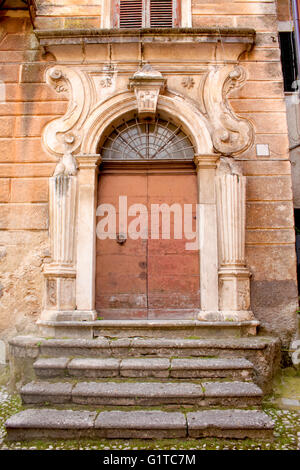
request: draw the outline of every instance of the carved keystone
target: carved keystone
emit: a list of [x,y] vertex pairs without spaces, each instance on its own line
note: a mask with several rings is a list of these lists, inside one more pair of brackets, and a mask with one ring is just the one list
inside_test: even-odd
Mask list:
[[149,64],[145,64],[140,71],[138,71],[129,79],[130,83],[129,88],[134,91],[136,96],[138,108],[138,113],[140,117],[154,117],[156,113],[157,103],[159,94],[164,90],[166,84],[166,80],[161,73],[155,70]]

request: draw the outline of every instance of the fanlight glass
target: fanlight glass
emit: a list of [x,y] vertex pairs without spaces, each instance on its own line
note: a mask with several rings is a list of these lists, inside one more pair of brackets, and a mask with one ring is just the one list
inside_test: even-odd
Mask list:
[[136,118],[122,124],[114,129],[110,135],[105,141],[101,151],[101,156],[103,161],[120,160],[163,160],[167,159],[188,160],[193,160],[194,154],[194,149],[190,141],[181,128],[168,121],[157,119],[153,122],[140,121]]

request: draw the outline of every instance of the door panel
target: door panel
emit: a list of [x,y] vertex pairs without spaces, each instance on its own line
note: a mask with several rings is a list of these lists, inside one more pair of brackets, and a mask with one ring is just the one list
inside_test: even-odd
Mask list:
[[[151,239],[150,233],[151,223],[151,204],[181,204],[192,204],[191,215],[193,223],[192,231],[196,228],[195,214],[197,199],[197,184],[196,173],[191,165],[186,164],[187,168],[177,172],[159,170],[159,165],[156,165],[156,170],[149,169],[130,171],[129,166],[118,171],[116,166],[100,172],[99,182],[98,205],[104,203],[113,204],[116,208],[118,233],[118,208],[119,196],[127,196],[128,207],[132,204],[144,204],[148,212],[148,221],[149,231],[147,240],[133,240],[128,233],[126,243],[120,244],[111,239],[101,240],[97,237],[96,301],[96,308],[102,318],[113,319],[149,319],[194,318],[199,308],[199,251],[186,251],[186,239],[174,239],[174,214],[170,215],[170,239],[162,239],[161,215],[159,221],[159,239]],[[135,217],[128,217],[128,226]]]
[[[103,318],[127,319],[136,318],[147,318],[147,275],[146,271],[147,259],[147,240],[133,240],[128,237],[125,243],[121,244],[117,243],[116,239],[106,239],[102,240],[97,237],[96,248],[97,255],[96,282],[96,309]],[[112,204],[116,209],[116,228],[118,234],[119,220],[119,196],[127,196],[128,205],[139,203],[147,204],[147,175],[134,175],[134,181],[132,175],[100,173],[98,197],[98,205],[105,203]],[[129,224],[134,217],[128,217]]]
[[[170,239],[163,239],[167,234],[159,218],[159,240],[148,239],[148,305],[150,318],[192,318],[199,307],[199,251],[187,251],[185,246],[187,241],[184,237],[184,227],[182,222],[181,227],[183,239],[174,239],[174,227],[176,218],[171,211],[170,220]],[[184,204],[194,204],[189,210],[194,216],[197,200],[197,180],[194,172],[170,175],[161,174],[149,175],[148,182],[148,208],[153,204],[167,203],[171,208],[173,204],[180,204],[183,215]],[[193,224],[192,229],[196,228],[195,219]]]

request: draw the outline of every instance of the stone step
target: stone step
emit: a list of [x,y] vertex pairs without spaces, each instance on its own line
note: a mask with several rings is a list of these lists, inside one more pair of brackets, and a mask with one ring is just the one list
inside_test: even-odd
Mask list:
[[246,407],[260,405],[262,398],[262,389],[250,382],[204,382],[200,383],[178,382],[123,382],[80,382],[75,384],[68,382],[42,382],[31,382],[22,387],[20,393],[24,404],[67,404],[115,406],[146,406],[169,405],[178,406],[182,405],[199,406],[225,406]]
[[259,336],[246,338],[213,338],[209,339],[183,338],[130,338],[114,339],[110,338],[80,339],[57,339],[34,336],[17,336],[10,341],[10,355],[13,367],[21,381],[25,383],[33,379],[35,375],[33,364],[40,357],[59,358],[65,358],[69,357],[80,358],[115,359],[144,358],[174,358],[183,359],[187,357],[196,359],[207,358],[244,358],[250,361],[254,366],[254,372],[255,382],[268,394],[271,390],[272,378],[276,369],[279,365],[280,351],[280,341],[270,337]]
[[253,366],[251,362],[243,358],[131,358],[124,359],[108,358],[77,358],[55,357],[53,358],[39,358],[33,365],[37,377],[42,378],[69,377],[92,378],[119,377],[138,378],[143,378],[147,377],[175,379],[198,378],[227,378],[243,380],[251,380]]
[[249,336],[256,335],[256,330],[260,323],[256,320],[242,321],[238,322],[232,321],[215,321],[181,320],[106,320],[84,321],[76,321],[68,320],[68,314],[62,314],[59,321],[50,321],[40,320],[37,322],[40,331],[43,336],[61,338],[67,337],[72,338],[84,338],[107,337],[125,338],[138,336],[159,338],[163,337],[176,338],[183,338],[189,336],[198,336],[204,338],[213,338],[218,337],[223,338]]
[[110,339],[102,337],[91,340],[87,339],[59,339],[28,336],[21,336],[13,338],[10,342],[11,354],[16,357],[26,357],[37,358],[38,356],[61,357],[117,357],[121,358],[134,357],[143,357],[147,356],[156,357],[205,357],[203,356],[214,357],[218,356],[227,357],[243,357],[245,352],[249,354],[258,352],[260,353],[267,349],[276,347],[279,342],[273,338],[267,337],[239,338],[216,338],[212,339],[186,338],[181,339],[175,338],[134,338]]
[[133,438],[146,439],[177,438],[195,438],[206,437],[272,439],[274,425],[271,419],[263,412],[256,410],[205,410],[184,414],[180,412],[146,411],[107,411],[99,412],[46,409],[28,409],[9,418],[6,423],[7,436],[8,440],[25,440],[49,438],[63,439],[94,438]]

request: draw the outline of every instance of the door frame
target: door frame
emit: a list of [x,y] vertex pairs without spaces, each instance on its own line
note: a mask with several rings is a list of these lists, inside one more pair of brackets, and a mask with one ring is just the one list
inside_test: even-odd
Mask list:
[[[205,87],[207,91],[205,95],[209,111],[206,115],[190,100],[172,91],[158,96],[156,111],[164,118],[170,119],[180,125],[192,142],[195,150],[194,162],[197,168],[199,217],[200,287],[201,304],[197,320],[212,322],[221,321],[252,321],[254,317],[250,309],[250,271],[246,264],[245,243],[246,176],[231,166],[233,152],[238,153],[251,144],[252,128],[248,121],[237,119],[239,140],[233,144],[229,138],[229,130],[220,134],[223,113],[227,105],[224,101],[224,84],[228,78],[232,81],[242,80],[243,76],[239,68],[233,69],[231,65],[223,67],[221,71],[211,71]],[[75,231],[74,254],[71,258],[55,259],[43,267],[46,284],[41,320],[95,320],[97,316],[95,308],[96,229],[97,176],[101,159],[99,149],[113,126],[137,113],[137,99],[132,91],[122,91],[99,102],[81,123],[80,131],[66,134],[64,142],[71,142],[69,150],[61,159],[72,160],[71,172],[65,175],[66,182],[64,195],[60,193],[58,181],[61,176],[55,173],[49,186],[49,219],[55,239],[65,255],[67,237]],[[45,129],[43,136],[47,148],[54,148],[57,152],[61,148],[53,136],[57,123],[54,119]],[[64,234],[54,216],[58,212],[63,219],[75,209],[76,217],[66,221]],[[223,152],[220,165],[220,154],[216,153],[217,149]],[[76,192],[76,205],[71,203]],[[220,90],[214,99],[215,89]],[[53,77],[61,77],[61,71]],[[223,86],[214,86],[221,81]],[[226,257],[229,251],[232,257]],[[80,147],[80,154],[75,153]]]
[[[98,172],[100,172],[99,179],[101,185],[101,168],[98,168],[102,158],[98,155],[80,155],[76,156],[78,167],[78,201],[77,224],[77,265],[76,288],[76,305],[78,310],[90,313],[90,319],[94,320],[98,317],[95,308],[96,270],[96,211],[98,187]],[[197,172],[199,219],[199,245],[200,267],[200,311],[218,312],[218,241],[215,181],[216,171],[219,155],[196,155],[194,159]]]

